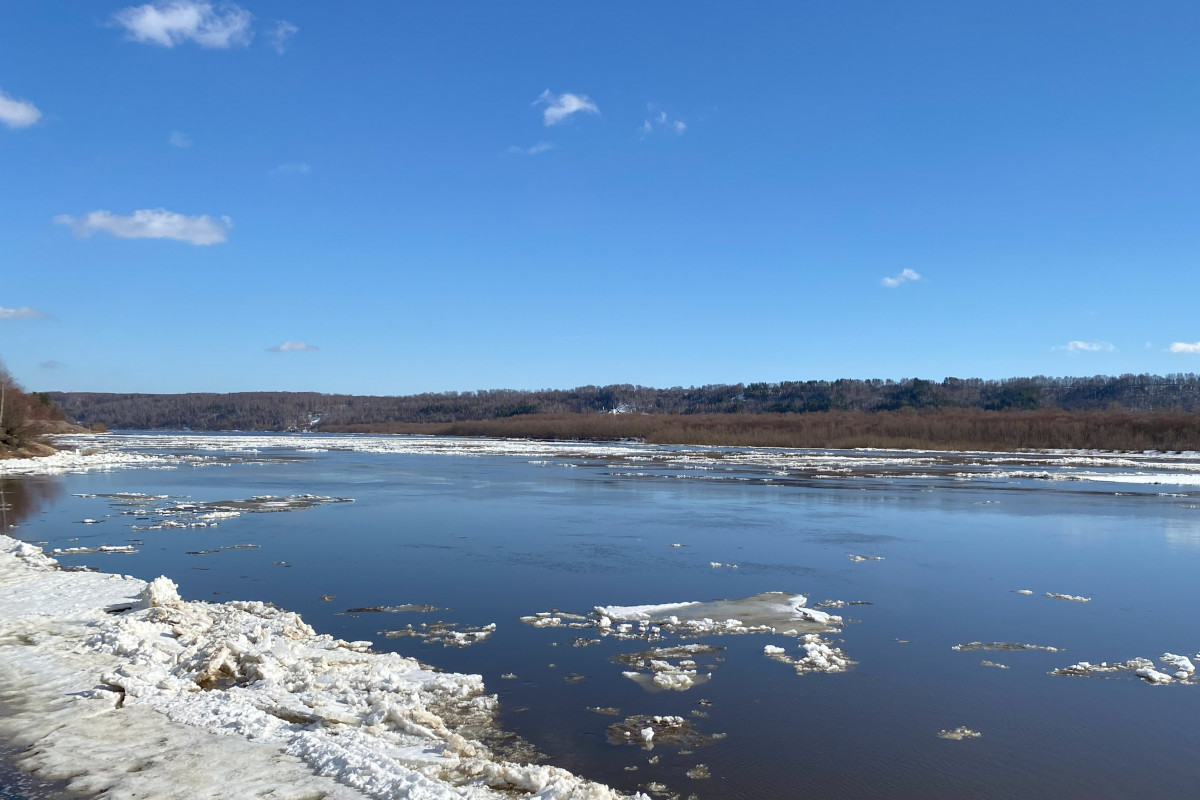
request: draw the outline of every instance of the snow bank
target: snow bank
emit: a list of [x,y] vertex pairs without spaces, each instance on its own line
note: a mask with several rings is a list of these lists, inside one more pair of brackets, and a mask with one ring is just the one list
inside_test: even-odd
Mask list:
[[72,791],[116,797],[326,798],[405,797],[414,800],[489,800],[535,796],[541,800],[610,800],[621,795],[554,767],[503,762],[457,730],[485,731],[494,725],[496,698],[485,694],[480,676],[435,672],[397,654],[369,652],[369,642],[346,642],[315,633],[298,615],[256,602],[207,603],[183,601],[165,576],[150,583],[111,574],[65,572],[37,548],[0,536],[0,701],[10,714],[0,719],[0,734],[23,748],[18,764],[48,780],[68,780]]

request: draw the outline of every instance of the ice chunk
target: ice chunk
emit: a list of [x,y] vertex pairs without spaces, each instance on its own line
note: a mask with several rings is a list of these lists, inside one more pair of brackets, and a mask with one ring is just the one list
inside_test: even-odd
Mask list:
[[961,740],[981,737],[981,733],[962,726],[951,730],[942,730],[938,732],[937,736],[944,739],[961,741]]
[[1088,597],[1067,594],[1055,593],[1051,593],[1047,592],[1045,596],[1048,598],[1083,603],[1087,603],[1091,602],[1092,598]]

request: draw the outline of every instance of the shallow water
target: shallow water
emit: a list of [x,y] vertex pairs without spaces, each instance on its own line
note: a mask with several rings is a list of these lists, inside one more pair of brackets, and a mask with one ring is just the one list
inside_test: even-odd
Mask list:
[[[1192,597],[1200,558],[1200,467],[1194,458],[832,452],[486,442],[420,438],[198,435],[98,439],[164,458],[154,467],[5,480],[12,534],[53,548],[133,545],[136,553],[60,556],[63,565],[87,565],[148,579],[167,573],[189,599],[262,599],[299,612],[320,631],[394,650],[448,670],[480,673],[502,702],[501,721],[561,766],[628,791],[659,781],[671,792],[707,798],[816,795],[835,798],[1195,796],[1200,686],[1153,686],[1125,675],[1110,679],[1051,677],[1055,667],[1200,650]],[[587,614],[596,606],[743,598],[770,591],[869,603],[832,610],[851,621],[834,638],[856,664],[848,673],[803,675],[763,655],[764,644],[796,649],[795,636],[753,635],[698,638],[726,649],[695,659],[711,680],[687,691],[650,693],[626,676],[613,657],[646,649],[645,643],[608,638],[585,648],[571,642],[596,631],[529,627],[519,617],[553,609]],[[355,500],[217,519],[212,527],[149,529],[174,505],[304,494]],[[702,734],[727,734],[682,755],[676,746],[609,744],[607,726],[633,715],[679,715]],[[497,627],[492,637],[464,649],[380,632],[425,622]],[[1033,643],[1063,650],[953,651],[951,646],[972,641]],[[346,613],[349,608],[429,603],[440,611]],[[962,725],[983,735],[951,742],[936,734]],[[120,493],[168,496],[150,501],[94,496]],[[1091,597],[1089,604],[1046,598],[1047,592]],[[588,707],[616,707],[620,716],[598,715]],[[686,776],[702,762],[712,778]]]

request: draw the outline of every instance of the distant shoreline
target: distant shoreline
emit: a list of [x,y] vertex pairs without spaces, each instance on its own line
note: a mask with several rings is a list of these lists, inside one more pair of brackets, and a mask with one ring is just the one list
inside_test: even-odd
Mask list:
[[1040,410],[1036,411],[988,411],[975,408],[932,411],[820,412],[797,414],[533,414],[496,419],[430,423],[393,422],[352,425],[323,425],[315,430],[330,433],[413,434],[449,436],[611,441],[634,438],[651,444],[842,449],[860,448],[1012,451],[1070,449],[1074,450],[1165,451],[1200,450],[1200,414],[1181,412],[1085,411]]

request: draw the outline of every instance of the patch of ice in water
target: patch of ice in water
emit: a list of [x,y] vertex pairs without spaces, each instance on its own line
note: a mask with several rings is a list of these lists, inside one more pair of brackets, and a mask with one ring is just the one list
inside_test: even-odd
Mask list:
[[870,556],[855,554],[849,554],[847,557],[853,562],[879,561],[886,560],[882,557],[876,556]]
[[[638,623],[639,631],[645,626],[689,636],[774,632],[778,630],[794,630],[797,634],[826,632],[842,625],[844,620],[839,616],[806,607],[807,597],[780,592],[769,592],[742,599],[632,606],[597,606],[593,612],[600,630],[639,639],[631,623]],[[629,627],[621,631],[623,623]]]
[[1138,657],[1122,662],[1103,662],[1096,664],[1084,661],[1065,667],[1052,670],[1049,674],[1059,676],[1092,677],[1105,677],[1120,673],[1129,673],[1151,684],[1165,685],[1177,683],[1189,685],[1195,685],[1195,666],[1189,658],[1167,652],[1160,657],[1160,661],[1171,669],[1170,673],[1157,670],[1150,659]]
[[1048,592],[1044,595],[1048,598],[1074,602],[1085,603],[1091,602],[1092,598],[1088,597],[1067,594],[1055,593],[1050,593]]
[[619,745],[637,745],[646,750],[652,750],[656,744],[667,745],[691,749],[708,744],[719,739],[724,738],[724,734],[705,735],[696,730],[690,722],[679,716],[641,715],[627,717],[624,721],[610,725],[607,730],[607,739],[610,744]]
[[972,730],[963,726],[950,730],[942,730],[938,732],[937,736],[943,739],[960,741],[971,738],[978,738],[982,736],[980,732]]
[[997,642],[985,643],[977,641],[952,646],[951,650],[960,651],[991,650],[1009,651],[1038,650],[1050,652],[1062,652],[1062,649],[1052,646],[1048,646],[1008,642]]
[[127,545],[100,545],[95,547],[84,547],[56,548],[51,551],[51,556],[77,555],[94,554],[98,553],[105,554],[133,554],[138,552],[133,546]]
[[460,627],[457,623],[439,621],[432,623],[421,623],[419,627],[408,625],[403,629],[378,632],[387,639],[410,637],[431,643],[439,643],[447,647],[467,647],[489,639],[496,630],[496,623],[476,627],[464,626]]

